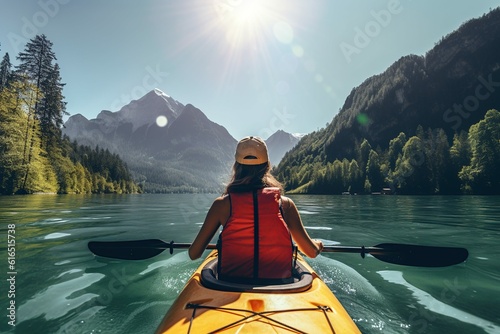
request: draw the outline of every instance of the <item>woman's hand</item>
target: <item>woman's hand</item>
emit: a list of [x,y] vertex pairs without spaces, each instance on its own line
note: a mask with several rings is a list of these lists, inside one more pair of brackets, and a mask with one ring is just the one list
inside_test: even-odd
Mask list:
[[323,243],[322,241],[317,239],[313,239],[313,241],[317,248],[317,254],[315,255],[319,255],[322,251],[324,247]]

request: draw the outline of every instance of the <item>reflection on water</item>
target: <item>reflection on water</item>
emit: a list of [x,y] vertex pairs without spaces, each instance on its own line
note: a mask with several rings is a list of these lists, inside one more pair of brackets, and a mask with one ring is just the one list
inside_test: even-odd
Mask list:
[[[93,293],[83,293],[88,287],[102,279],[105,276],[101,274],[80,274],[78,276],[50,286],[31,297],[28,301],[22,304],[18,309],[18,323],[41,317],[46,320],[51,320],[60,318],[85,303],[98,296]],[[72,270],[61,274],[57,277],[62,279],[65,274],[75,273],[79,270]]]
[[[474,325],[481,328],[486,332],[491,334],[500,333],[500,327],[492,323],[474,315],[463,311],[447,304],[437,299],[428,293],[408,283],[403,277],[403,273],[399,271],[379,271],[378,273],[388,282],[404,286],[411,291],[417,302],[426,309],[434,313],[449,317],[461,322]],[[460,287],[450,285],[442,292],[441,297],[445,296],[448,302],[453,302],[456,293],[460,293]]]

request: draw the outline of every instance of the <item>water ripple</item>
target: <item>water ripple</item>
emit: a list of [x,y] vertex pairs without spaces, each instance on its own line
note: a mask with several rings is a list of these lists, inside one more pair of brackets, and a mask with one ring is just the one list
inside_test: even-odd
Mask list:
[[480,327],[486,332],[492,334],[498,334],[500,331],[500,327],[491,322],[446,304],[436,299],[428,293],[408,283],[403,277],[403,273],[399,271],[378,271],[377,273],[388,282],[404,286],[411,291],[413,295],[420,304],[429,311],[453,318],[458,321],[474,325]]

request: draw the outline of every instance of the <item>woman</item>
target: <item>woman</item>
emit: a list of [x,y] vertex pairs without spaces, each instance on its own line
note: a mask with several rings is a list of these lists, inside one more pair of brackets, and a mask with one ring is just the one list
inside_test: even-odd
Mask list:
[[249,136],[239,141],[236,150],[232,178],[223,195],[214,201],[197,236],[189,249],[189,255],[192,260],[200,257],[220,226],[224,226],[219,238],[219,259],[218,268],[219,278],[236,281],[243,280],[285,280],[291,277],[293,250],[292,238],[302,253],[309,257],[314,258],[322,251],[323,245],[321,241],[311,239],[304,228],[298,211],[293,201],[289,198],[281,195],[283,190],[281,184],[271,175],[267,147],[261,138]]

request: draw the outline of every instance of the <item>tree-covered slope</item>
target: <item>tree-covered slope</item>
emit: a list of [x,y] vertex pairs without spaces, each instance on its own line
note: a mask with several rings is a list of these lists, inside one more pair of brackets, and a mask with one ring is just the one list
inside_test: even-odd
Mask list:
[[[391,177],[395,170],[398,154],[391,145],[403,133],[406,139],[419,135],[429,145],[437,145],[438,141],[451,147],[455,134],[468,131],[470,126],[477,123],[484,118],[486,111],[500,107],[500,10],[498,8],[480,18],[468,21],[457,30],[444,37],[424,56],[409,55],[401,58],[381,74],[369,78],[352,90],[341,109],[328,126],[303,138],[295,148],[286,155],[276,170],[278,177],[287,182],[287,189],[308,192],[317,191],[310,183],[320,184],[319,179],[334,161],[356,161],[363,180],[361,190],[378,191],[385,186],[400,187]],[[380,174],[382,179],[374,189],[366,178],[370,149],[378,155]],[[339,189],[333,190],[325,186],[320,192],[338,193]],[[443,192],[432,187],[422,193]],[[345,186],[340,192],[348,190],[349,182],[344,182]],[[391,167],[389,160],[394,160]]]
[[17,57],[19,65],[13,70],[9,55],[5,54],[0,65],[0,194],[59,193],[109,193],[138,192],[139,188],[134,182],[125,164],[117,155],[103,149],[86,147],[70,142],[68,138],[62,136],[61,128],[66,110],[63,93],[64,84],[60,76],[60,71],[55,54],[52,50],[52,44],[45,35],[37,35],[27,43],[26,47]]

